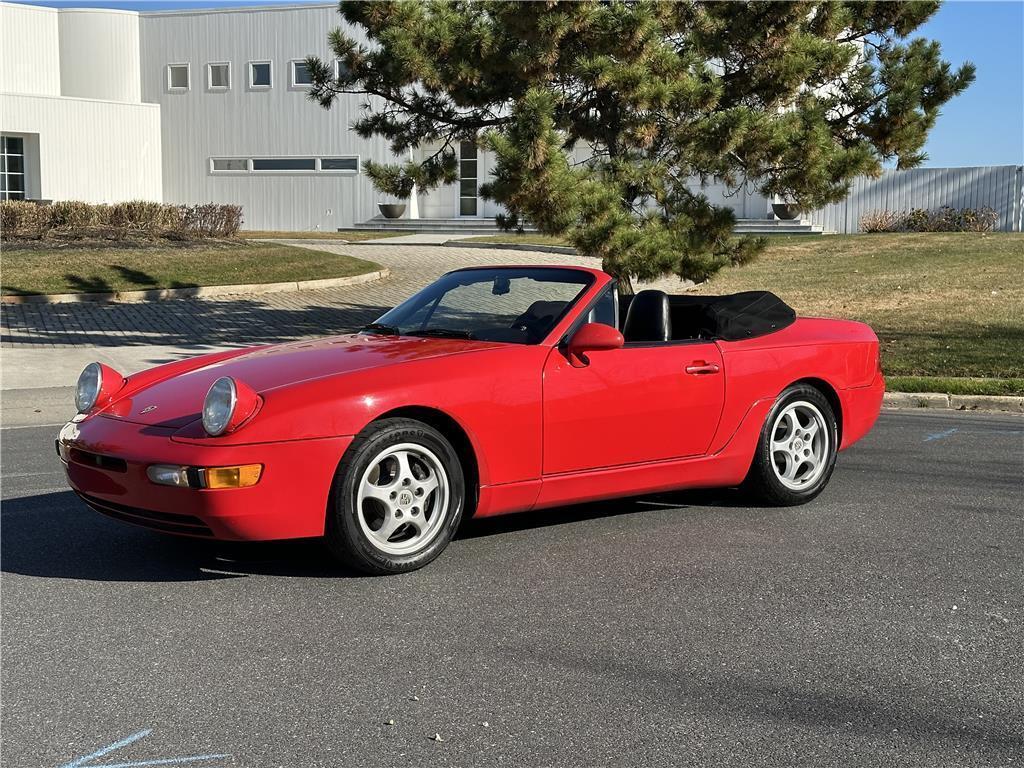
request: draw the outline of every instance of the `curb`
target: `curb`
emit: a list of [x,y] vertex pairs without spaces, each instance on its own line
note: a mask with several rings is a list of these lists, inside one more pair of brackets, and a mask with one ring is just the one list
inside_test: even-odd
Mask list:
[[273,283],[205,286],[98,293],[28,295],[8,295],[0,297],[0,302],[13,305],[24,304],[92,303],[139,303],[178,299],[207,298],[231,295],[250,296],[282,292],[290,292],[349,286],[371,282],[389,277],[390,269],[385,269],[353,276]]
[[578,255],[576,249],[571,247],[536,244],[476,242],[468,242],[457,240],[449,240],[441,244],[445,247],[473,248],[482,249],[494,249],[528,251],[567,255]]
[[1024,413],[1024,396],[952,395],[934,393],[885,392],[882,405],[889,408],[910,408],[969,411],[987,411]]

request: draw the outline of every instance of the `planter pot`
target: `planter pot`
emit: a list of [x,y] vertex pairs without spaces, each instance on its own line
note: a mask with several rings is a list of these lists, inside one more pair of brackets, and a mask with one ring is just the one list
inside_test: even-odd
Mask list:
[[798,218],[802,210],[793,203],[772,203],[772,209],[773,213],[778,219],[785,220],[793,220]]
[[385,218],[392,219],[397,219],[403,216],[406,210],[407,205],[403,203],[391,204],[380,203],[378,207],[381,213]]

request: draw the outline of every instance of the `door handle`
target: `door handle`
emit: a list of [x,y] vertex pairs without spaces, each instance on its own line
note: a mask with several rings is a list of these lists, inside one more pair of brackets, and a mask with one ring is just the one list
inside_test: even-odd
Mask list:
[[696,361],[685,367],[686,373],[696,375],[719,373],[720,369],[719,365],[714,363],[707,363],[703,361]]

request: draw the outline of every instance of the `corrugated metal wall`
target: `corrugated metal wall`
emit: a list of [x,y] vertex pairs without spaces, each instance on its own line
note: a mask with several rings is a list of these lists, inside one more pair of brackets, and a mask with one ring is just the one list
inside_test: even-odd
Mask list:
[[107,203],[135,199],[162,200],[161,172],[160,107],[150,104],[128,104],[96,100],[43,96],[0,94],[0,110],[3,116],[2,130],[6,133],[20,134],[39,139],[28,143],[30,174],[38,174],[29,191],[45,199]]
[[61,83],[58,17],[60,13],[56,9],[4,3],[0,3],[0,91],[12,93],[60,95]]
[[139,15],[133,12],[90,9],[62,9],[59,15],[61,94],[65,96],[135,103],[141,102],[140,66]]
[[992,208],[998,215],[997,230],[1020,232],[1024,191],[1024,166],[998,166],[947,168],[926,168],[901,171],[886,171],[878,179],[862,178],[855,181],[849,195],[845,200],[805,215],[814,223],[821,225],[828,231],[843,233],[859,233],[861,216],[872,211],[901,211],[916,208],[934,209],[949,206],[955,208]]
[[[171,202],[198,203],[213,201],[242,205],[246,229],[329,230],[363,221],[377,214],[378,196],[366,175],[278,173],[236,175],[211,173],[210,157],[256,157],[279,156],[320,157],[358,155],[360,160],[395,161],[386,141],[378,138],[364,140],[348,129],[359,114],[361,97],[344,96],[328,111],[308,100],[306,91],[290,86],[289,62],[313,54],[330,59],[327,34],[342,23],[336,5],[319,7],[151,13],[141,15],[142,100],[161,104],[162,120],[164,199]],[[192,83],[188,92],[167,92],[165,67],[171,63],[189,63]],[[213,61],[231,63],[231,89],[214,93],[208,89],[206,66]],[[268,91],[249,88],[247,67],[250,61],[271,61],[273,85]]]

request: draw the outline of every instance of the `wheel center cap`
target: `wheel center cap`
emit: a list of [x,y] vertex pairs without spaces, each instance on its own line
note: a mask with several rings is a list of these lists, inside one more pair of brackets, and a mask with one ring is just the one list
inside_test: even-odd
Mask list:
[[794,448],[798,450],[799,450],[803,447],[803,443],[802,440],[798,439],[794,441]]
[[412,505],[413,501],[413,497],[412,493],[404,489],[399,495],[397,500],[399,505],[400,506],[404,507]]

